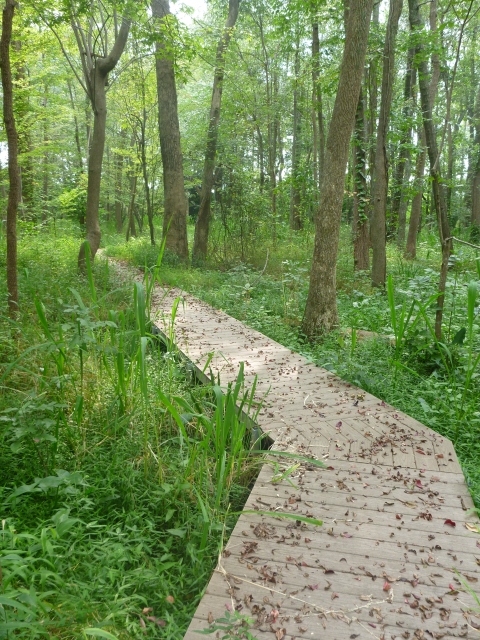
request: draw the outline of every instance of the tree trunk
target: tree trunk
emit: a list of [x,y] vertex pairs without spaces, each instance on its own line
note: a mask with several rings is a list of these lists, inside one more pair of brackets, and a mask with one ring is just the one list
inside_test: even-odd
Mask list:
[[476,228],[473,234],[476,240],[478,238],[480,227],[480,144],[480,85],[479,85],[475,102],[474,115],[475,136],[474,143],[477,156],[473,177],[472,184],[471,209],[471,223],[472,227]]
[[[416,79],[415,69],[413,62],[415,51],[414,49],[409,49],[407,60],[407,66],[404,87],[404,96],[402,132],[400,142],[400,148],[398,160],[396,167],[394,181],[394,188],[390,213],[389,226],[389,235],[393,235],[398,221],[398,228],[400,233],[400,224],[399,215],[402,199],[403,188],[405,180],[405,169],[407,161],[410,156],[409,144],[411,143],[411,135],[412,131],[411,120],[413,89]],[[397,233],[397,242],[400,247],[403,246],[405,231],[403,226],[403,240],[399,242]]]
[[[433,122],[432,109],[432,92],[428,80],[428,71],[423,42],[418,39],[416,47],[416,64],[418,69],[421,103],[426,142],[430,165],[430,172],[442,252],[442,261],[438,291],[440,295],[437,299],[437,308],[435,326],[436,339],[441,341],[444,298],[449,259],[452,248],[452,241],[450,237],[450,231],[441,175],[435,127]],[[409,17],[412,30],[421,32],[423,25],[419,7],[419,0],[409,0]],[[435,79],[435,67],[433,67],[432,80],[432,86]],[[438,76],[436,80],[438,86]]]
[[328,135],[325,158],[325,171],[322,183],[319,212],[316,218],[316,229],[309,290],[302,326],[302,331],[310,340],[334,329],[338,323],[338,316],[336,300],[336,267],[345,180],[345,172],[348,159],[350,143],[363,74],[373,0],[356,0],[350,8],[345,39],[345,44],[337,92]]
[[204,262],[207,256],[211,200],[211,192],[213,186],[218,133],[225,66],[226,53],[238,15],[240,0],[229,0],[229,11],[224,30],[217,48],[216,61],[207,139],[207,144],[205,156],[201,194],[201,202],[196,223],[192,260],[193,264]]
[[390,0],[390,6],[384,50],[383,55],[382,94],[377,135],[375,161],[375,182],[373,196],[373,209],[370,234],[373,248],[372,263],[372,286],[384,288],[386,279],[386,216],[388,185],[388,160],[386,146],[393,91],[394,76],[395,44],[399,20],[402,10],[403,0]]
[[[368,71],[369,101],[368,140],[370,146],[368,167],[369,165],[370,187],[370,194],[373,199],[374,182],[375,178],[375,142],[374,137],[376,128],[378,99],[378,84],[377,80],[378,54],[374,53],[371,58]],[[374,27],[378,27],[379,21],[379,9],[380,3],[376,2],[373,9],[372,22]]]
[[[115,213],[116,229],[117,233],[122,233],[122,179],[124,159],[122,153],[117,151],[115,155],[116,174],[115,183]],[[121,130],[120,137],[120,143],[123,148],[127,132],[125,128]]]
[[[406,198],[403,194],[403,188],[402,190],[402,194],[400,201],[398,212],[397,247],[402,250],[405,244],[406,224],[407,211],[410,197]],[[404,184],[408,186],[411,174],[411,151],[408,149],[405,155],[404,170],[402,178]]]
[[48,85],[45,85],[44,92],[45,90],[44,105],[44,122],[43,120],[44,138],[43,175],[43,200],[42,215],[41,217],[43,221],[47,219],[48,209],[49,187],[49,158],[48,147],[49,143],[47,115],[47,107]]
[[7,209],[7,222],[6,226],[7,246],[7,284],[9,313],[13,317],[17,315],[19,308],[17,277],[17,232],[16,227],[19,190],[18,145],[18,139],[13,109],[13,89],[10,56],[10,45],[12,34],[12,25],[16,4],[15,0],[6,0],[2,18],[2,31],[0,41],[0,58],[3,95],[3,119],[7,136],[8,152],[9,190]]
[[301,149],[301,116],[298,104],[299,100],[299,78],[300,72],[299,49],[300,43],[298,35],[295,53],[295,72],[293,116],[292,166],[292,173],[291,194],[289,224],[291,230],[298,230],[302,229],[303,224],[301,213],[301,180],[300,171]]
[[18,135],[19,171],[20,178],[19,199],[21,206],[21,214],[23,218],[32,218],[33,209],[34,187],[33,167],[32,158],[32,142],[29,119],[29,94],[26,67],[21,55],[22,49],[22,43],[19,39],[12,42],[15,47],[17,54],[17,61],[15,65],[15,74],[16,88],[14,104],[14,113],[19,125]]
[[134,207],[136,194],[137,180],[137,176],[136,171],[131,178],[131,194],[128,212],[126,238],[127,243],[130,237],[136,237],[137,235],[135,224]]
[[[317,21],[314,20],[312,30],[312,74],[313,94],[314,116],[314,131],[318,133],[318,143],[317,147],[318,157],[318,188],[320,194],[320,188],[324,173],[325,153],[325,133],[323,113],[323,107],[321,87],[319,80],[319,26]],[[316,118],[318,121],[318,128],[317,125]]]
[[73,111],[75,128],[75,139],[77,150],[77,159],[80,173],[83,173],[84,169],[82,152],[81,148],[78,121],[76,113],[75,103],[72,89],[71,84],[69,80],[67,80],[67,85],[69,92],[72,111]]
[[354,267],[355,271],[369,270],[369,252],[368,213],[368,197],[366,173],[366,151],[364,101],[363,88],[361,88],[356,113],[356,123],[354,135],[354,173],[355,177],[354,192],[353,221],[352,229],[353,233],[354,255]]
[[158,104],[158,118],[163,171],[164,199],[164,210],[163,233],[165,239],[165,247],[184,261],[188,261],[187,212],[181,145],[174,63],[169,35],[169,19],[170,14],[169,0],[152,0],[151,6],[153,16],[161,27],[163,37],[156,45],[156,69]]
[[[85,214],[86,230],[86,240],[89,244],[91,255],[91,260],[93,260],[100,245],[101,235],[99,220],[99,209],[101,177],[105,141],[107,109],[106,98],[106,87],[108,75],[116,66],[124,50],[129,34],[131,23],[130,19],[124,17],[122,24],[111,51],[105,58],[95,57],[90,77],[85,78],[90,91],[89,97],[92,104],[94,115],[94,122],[89,154],[86,210]],[[78,265],[81,270],[86,269],[85,254],[86,247],[85,242],[81,245],[78,257]]]

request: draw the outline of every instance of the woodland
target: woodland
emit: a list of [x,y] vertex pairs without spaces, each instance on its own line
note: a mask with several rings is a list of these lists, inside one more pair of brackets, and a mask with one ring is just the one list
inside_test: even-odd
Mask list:
[[476,505],[480,508],[480,351],[478,286],[480,277],[480,9],[479,0],[309,0],[150,0],[3,0],[0,46],[3,120],[0,143],[0,638],[182,638],[258,469],[258,458],[249,454],[254,435],[235,412],[242,385],[224,388],[220,379],[202,386],[175,349],[175,306],[169,335],[159,337],[153,326],[152,287],[178,286],[414,417],[452,440]]

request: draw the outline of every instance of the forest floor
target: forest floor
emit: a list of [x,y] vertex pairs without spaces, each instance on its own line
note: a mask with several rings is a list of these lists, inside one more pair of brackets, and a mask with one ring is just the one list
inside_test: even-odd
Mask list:
[[[177,357],[173,344],[153,349],[148,338],[148,304],[130,282],[126,285],[101,257],[88,278],[79,275],[75,266],[81,231],[66,220],[45,232],[24,234],[19,245],[19,283],[21,314],[15,323],[6,319],[6,282],[0,280],[0,555],[2,602],[0,630],[15,632],[18,638],[61,637],[143,638],[145,629],[158,638],[182,639],[215,564],[219,547],[236,522],[235,512],[244,504],[254,472],[242,459],[232,458],[236,481],[229,483],[222,474],[222,454],[210,438],[212,421],[223,412],[218,388],[193,385],[186,366]],[[408,329],[405,338],[391,346],[403,305],[420,296],[425,301],[435,290],[440,258],[436,238],[427,234],[420,241],[418,261],[405,262],[395,248],[389,247],[389,271],[392,275],[397,319],[393,322],[387,294],[372,290],[367,276],[353,273],[349,232],[343,229],[338,270],[338,302],[342,329],[316,345],[306,343],[299,330],[306,298],[313,236],[308,232],[280,238],[277,248],[269,247],[268,266],[261,277],[268,246],[251,246],[242,261],[216,250],[212,263],[202,270],[185,267],[166,255],[159,276],[166,284],[179,286],[393,405],[453,440],[476,505],[480,505],[479,377],[471,367],[479,347],[478,307],[468,317],[467,283],[479,280],[474,250],[458,249],[449,276],[445,323],[445,350],[436,348],[423,318]],[[104,234],[104,253],[134,266],[153,268],[160,252],[143,235],[126,244],[122,236]],[[386,337],[361,340],[357,330],[369,331]],[[4,266],[5,250],[1,245],[0,266]]]

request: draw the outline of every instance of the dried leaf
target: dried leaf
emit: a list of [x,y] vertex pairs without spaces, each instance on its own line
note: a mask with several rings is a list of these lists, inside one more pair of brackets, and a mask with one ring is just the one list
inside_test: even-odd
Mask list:
[[444,523],[446,525],[453,526],[451,527],[456,527],[456,523],[450,519],[446,519]]
[[309,589],[313,591],[313,590],[317,590],[319,585],[318,584],[316,585],[308,585]]
[[232,605],[228,603],[226,603],[225,606],[228,611],[231,612],[233,611]]
[[385,581],[385,582],[383,586],[383,590],[385,591],[389,591],[391,588],[391,586],[388,581]]
[[284,637],[286,633],[286,629],[284,628],[278,628],[275,633],[277,640],[282,640]]
[[142,610],[142,614],[146,615],[153,612],[153,608],[149,607],[147,609],[147,607]]
[[337,598],[339,598],[339,597],[338,593],[332,593],[331,599],[333,600]]
[[166,597],[166,599],[169,603],[173,604],[174,602],[174,597],[170,595]]
[[478,533],[478,526],[474,524],[469,523],[465,523],[465,527],[470,531],[477,533]]
[[215,621],[214,620],[213,616],[211,612],[209,612],[208,615],[208,623],[211,624]]
[[417,480],[416,482],[416,486],[419,488],[423,489],[424,488],[420,480]]

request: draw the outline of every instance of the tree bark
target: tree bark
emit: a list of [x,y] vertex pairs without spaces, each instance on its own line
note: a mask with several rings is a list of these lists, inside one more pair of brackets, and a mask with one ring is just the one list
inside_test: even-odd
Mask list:
[[[427,150],[430,166],[430,172],[442,252],[442,261],[438,291],[437,306],[435,325],[435,332],[437,340],[441,340],[443,311],[449,257],[452,249],[452,241],[450,237],[450,230],[439,162],[437,162],[438,152],[436,134],[432,112],[432,88],[428,80],[428,71],[423,42],[418,39],[416,47],[416,63],[418,71],[422,112]],[[412,31],[420,31],[424,28],[419,7],[419,0],[409,0],[409,15]],[[438,76],[435,77],[435,65],[432,74],[432,85],[435,80],[438,86]]]
[[476,228],[473,234],[476,240],[479,234],[480,228],[480,85],[479,85],[476,97],[473,117],[474,121],[475,136],[474,143],[477,156],[472,183],[471,208],[471,223],[472,227]]
[[345,172],[348,159],[350,143],[363,74],[373,0],[356,0],[349,11],[344,50],[340,73],[339,82],[328,135],[325,158],[325,171],[322,183],[319,212],[316,217],[316,229],[309,290],[301,331],[311,340],[334,329],[338,323],[338,316],[336,300],[336,267],[345,180]]
[[298,230],[302,229],[303,223],[301,213],[301,180],[300,171],[301,149],[301,116],[298,104],[299,100],[299,81],[300,69],[299,52],[300,42],[298,34],[295,53],[295,72],[293,116],[292,166],[292,173],[291,194],[289,224],[291,230]]
[[368,195],[366,173],[366,151],[364,101],[363,86],[360,91],[356,114],[356,123],[354,135],[354,168],[355,182],[354,187],[353,220],[352,229],[353,233],[354,255],[354,267],[355,271],[369,270],[369,241],[368,218]]
[[153,16],[161,27],[162,38],[156,42],[156,68],[158,107],[158,119],[163,170],[164,204],[163,236],[165,240],[165,248],[175,254],[183,261],[188,261],[187,213],[179,121],[174,62],[168,38],[169,23],[171,14],[168,0],[152,0],[151,4]]
[[218,134],[225,67],[225,61],[226,53],[238,15],[240,0],[229,0],[229,11],[224,31],[217,47],[216,61],[208,130],[201,193],[201,202],[196,223],[192,260],[194,264],[201,263],[205,261],[207,255],[211,201],[211,193],[213,186]]
[[3,119],[7,136],[8,150],[9,193],[8,197],[6,233],[7,239],[7,284],[9,313],[13,318],[17,315],[19,308],[17,277],[17,232],[16,228],[19,193],[18,140],[13,107],[13,88],[10,57],[10,46],[12,34],[12,25],[16,4],[15,0],[6,0],[2,17],[2,31],[0,41],[0,59],[3,95]]
[[[100,245],[101,235],[99,220],[99,209],[101,178],[105,142],[107,110],[106,93],[106,87],[108,75],[116,66],[124,50],[129,34],[132,19],[124,17],[120,29],[110,52],[103,57],[90,55],[92,52],[84,50],[78,31],[77,24],[73,25],[81,56],[92,60],[92,66],[88,68],[87,61],[83,61],[85,80],[94,115],[94,122],[89,153],[87,195],[85,218],[86,226],[86,240],[89,244],[92,261]],[[86,269],[85,254],[86,247],[85,242],[81,245],[78,257],[78,265],[81,270]]]
[[[324,173],[325,155],[325,132],[323,112],[323,108],[322,93],[319,78],[319,69],[320,65],[319,58],[319,27],[318,22],[314,20],[312,28],[312,74],[313,94],[314,118],[314,130],[318,131],[318,144],[317,148],[318,156],[318,188],[320,194],[320,188]],[[317,125],[316,119],[318,119],[318,128]]]
[[377,135],[375,159],[375,182],[373,196],[373,209],[370,234],[373,249],[372,262],[372,286],[384,288],[386,279],[386,216],[388,185],[388,159],[386,146],[390,112],[393,93],[395,53],[395,44],[399,21],[402,10],[403,0],[390,0],[390,5],[388,23],[383,55],[382,94]]
[[[377,67],[378,69],[378,54],[374,53],[371,57],[368,72],[369,100],[368,138],[369,146],[370,144],[369,159],[370,193],[373,199],[373,195],[375,176],[375,150],[376,150],[374,138],[377,118],[378,96]],[[372,18],[373,25],[377,28],[379,21],[379,8],[380,4],[378,1],[374,6]]]
[[[399,155],[396,167],[394,181],[394,188],[390,213],[389,226],[390,235],[393,235],[398,222],[397,244],[402,248],[405,237],[405,228],[404,223],[401,232],[400,227],[399,213],[402,200],[406,163],[411,154],[408,146],[411,141],[411,136],[412,130],[411,119],[413,92],[416,78],[415,69],[413,62],[415,52],[414,48],[408,51],[404,88],[404,103],[402,113],[403,119]],[[399,235],[403,235],[403,239],[399,240]]]
[[72,111],[73,111],[75,128],[75,139],[77,150],[77,159],[80,173],[83,173],[84,169],[82,152],[81,148],[78,121],[76,113],[76,109],[75,104],[73,93],[70,81],[67,79],[67,85],[69,92],[70,99]]
[[137,175],[135,171],[131,178],[131,192],[127,221],[126,241],[128,242],[130,236],[135,237],[137,236],[134,213],[134,207],[136,194],[137,182]]

